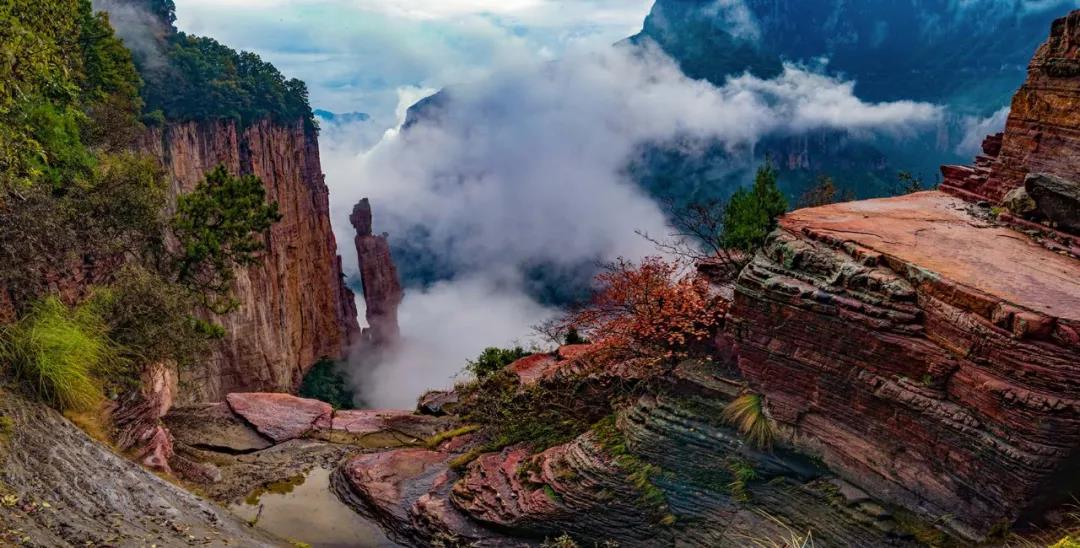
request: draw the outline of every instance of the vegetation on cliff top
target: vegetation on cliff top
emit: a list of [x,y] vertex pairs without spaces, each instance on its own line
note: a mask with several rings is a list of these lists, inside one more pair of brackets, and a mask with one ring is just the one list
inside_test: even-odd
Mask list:
[[137,51],[135,62],[145,83],[142,89],[142,97],[146,104],[146,122],[177,121],[236,120],[242,127],[267,118],[284,123],[292,123],[302,119],[308,129],[315,129],[314,116],[309,104],[307,85],[298,79],[287,79],[275,67],[252,52],[238,52],[210,38],[190,35],[175,28],[175,6],[171,0],[128,0],[131,4],[144,9],[157,19],[158,27],[147,31],[153,38],[150,51]]

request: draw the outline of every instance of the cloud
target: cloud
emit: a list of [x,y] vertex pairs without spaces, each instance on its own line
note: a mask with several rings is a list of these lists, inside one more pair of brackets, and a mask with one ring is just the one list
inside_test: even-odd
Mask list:
[[164,24],[154,15],[129,1],[119,0],[92,0],[92,8],[95,12],[104,11],[108,13],[111,25],[127,47],[144,67],[154,69],[164,67],[167,62],[159,44],[157,37],[165,32]]
[[973,116],[966,116],[960,121],[962,135],[962,139],[955,149],[956,153],[965,156],[974,156],[981,152],[982,143],[986,136],[999,132],[1003,130],[1010,111],[1010,107],[1003,108],[984,118]]
[[[369,400],[391,397],[408,401],[418,395],[392,392],[407,385],[399,373],[403,368],[433,387],[483,348],[513,335],[524,336],[543,310],[524,293],[528,269],[570,270],[584,262],[650,255],[655,249],[633,233],[637,228],[657,234],[668,232],[660,208],[628,179],[624,169],[640,144],[679,138],[718,140],[736,155],[751,156],[754,144],[764,136],[802,133],[820,129],[844,129],[860,134],[901,134],[934,124],[942,114],[937,106],[908,102],[872,104],[854,98],[852,84],[789,65],[775,81],[740,75],[721,87],[686,78],[671,59],[654,49],[609,48],[601,52],[572,55],[559,62],[507,65],[485,80],[447,90],[445,99],[408,131],[388,132],[380,143],[363,154],[325,157],[335,221],[340,227],[350,206],[362,197],[371,197],[377,229],[401,238],[419,224],[430,234],[424,252],[448,264],[457,276],[416,297],[408,296],[402,312],[423,322],[402,328],[419,348],[454,348],[456,353],[409,349],[412,354],[369,372],[360,387]],[[467,322],[481,334],[466,339],[454,323]],[[498,310],[487,325],[470,318]]]
[[408,292],[400,310],[400,320],[404,335],[398,349],[377,357],[375,367],[357,367],[351,370],[352,381],[361,388],[364,403],[377,408],[410,408],[415,406],[417,397],[427,390],[451,387],[467,360],[476,357],[484,347],[495,346],[530,345],[530,327],[555,313],[535,303],[519,291],[496,285],[481,277],[437,284],[426,290]]
[[557,56],[569,48],[605,46],[637,31],[652,0],[188,0],[178,4],[178,26],[184,31],[211,36],[235,48],[257,52],[289,76],[307,81],[314,106],[337,112],[360,111],[371,113],[374,124],[384,129],[392,126],[397,89],[404,86],[436,88],[484,79],[493,68],[534,60],[538,55]]

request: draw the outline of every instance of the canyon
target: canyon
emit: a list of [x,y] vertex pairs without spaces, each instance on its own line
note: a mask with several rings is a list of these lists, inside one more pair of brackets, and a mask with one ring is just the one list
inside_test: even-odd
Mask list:
[[[306,371],[321,358],[342,358],[351,347],[392,347],[401,336],[396,313],[404,294],[386,235],[374,233],[371,202],[357,203],[351,216],[369,327],[362,331],[337,252],[315,132],[303,122],[173,122],[147,131],[139,147],[159,160],[170,180],[170,204],[217,166],[259,177],[284,216],[265,236],[266,251],[236,275],[234,312],[208,316],[228,333],[203,368],[177,371],[165,362],[144,368],[138,393],[114,407],[118,450],[144,466],[128,461],[54,411],[0,388],[0,538],[32,545],[286,545],[307,539],[278,539],[210,502],[235,505],[322,470],[337,501],[378,525],[394,543],[421,546],[538,546],[567,535],[583,546],[747,546],[810,539],[827,547],[1003,544],[1011,531],[1064,530],[1072,526],[1062,509],[1080,490],[1080,117],[1080,10],[1054,22],[1013,101],[1004,133],[988,136],[973,166],[943,166],[941,188],[894,197],[836,203],[788,212],[735,280],[711,288],[725,316],[704,356],[678,360],[658,378],[645,378],[631,360],[598,371],[590,365],[594,344],[568,344],[527,356],[494,373],[508,384],[507,398],[571,391],[580,400],[609,400],[602,418],[569,438],[538,448],[531,438],[495,444],[470,418],[468,386],[423,395],[415,409],[342,409],[295,394]],[[739,402],[753,401],[771,433],[768,443],[754,442],[726,415]],[[72,416],[88,432],[96,423]]]

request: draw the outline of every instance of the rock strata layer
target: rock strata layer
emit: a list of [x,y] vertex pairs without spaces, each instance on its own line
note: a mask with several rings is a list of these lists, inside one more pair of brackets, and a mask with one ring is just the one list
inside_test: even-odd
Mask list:
[[790,443],[823,459],[832,469],[888,501],[928,515],[949,515],[954,530],[979,539],[993,527],[1030,517],[1074,486],[1071,471],[1080,439],[1080,260],[1050,251],[1019,232],[993,222],[968,203],[935,191],[894,198],[844,203],[790,213],[739,279],[731,318],[741,372],[752,388],[765,395],[772,418],[788,428]]

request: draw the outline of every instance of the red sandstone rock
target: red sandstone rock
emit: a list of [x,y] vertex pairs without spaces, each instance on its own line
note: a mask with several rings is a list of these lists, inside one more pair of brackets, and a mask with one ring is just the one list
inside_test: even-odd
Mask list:
[[331,427],[316,433],[315,437],[336,443],[349,444],[369,448],[386,448],[422,445],[429,438],[444,430],[449,429],[454,424],[452,419],[417,414],[404,410],[347,410],[334,412]]
[[565,345],[560,347],[557,352],[559,359],[564,360],[572,360],[580,357],[586,354],[593,349],[593,344],[576,344],[574,345]]
[[173,124],[148,131],[141,148],[161,160],[171,181],[169,197],[192,190],[216,165],[223,165],[232,173],[249,173],[260,177],[267,189],[267,199],[278,203],[283,218],[270,229],[265,252],[253,266],[239,270],[232,294],[241,305],[225,316],[211,318],[225,328],[226,338],[203,367],[184,371],[182,402],[219,401],[228,393],[246,391],[289,391],[298,387],[303,374],[322,356],[341,357],[358,330],[352,294],[344,285],[329,218],[328,191],[322,174],[316,136],[300,123],[277,124],[262,120],[240,131],[233,122],[218,122]]
[[174,453],[171,435],[168,430],[162,425],[161,420],[170,410],[177,396],[177,378],[174,364],[158,362],[147,366],[140,375],[139,390],[121,403],[113,413],[113,419],[116,426],[116,443],[122,450],[131,451],[140,462],[151,469],[171,473],[169,462]]
[[966,203],[933,191],[895,198],[845,203],[794,212],[781,219],[780,228],[739,279],[729,330],[737,342],[740,370],[753,388],[764,394],[773,418],[793,429],[793,444],[821,456],[830,467],[857,485],[892,502],[929,515],[950,515],[952,528],[975,539],[1000,522],[1010,522],[1058,494],[1047,485],[1068,485],[1067,466],[1080,444],[1080,347],[1072,335],[1080,325],[1080,261],[1042,248],[1023,234],[969,215]]
[[315,431],[330,428],[332,424],[333,409],[329,404],[316,400],[300,398],[288,394],[274,393],[235,393],[227,395],[226,400],[233,412],[241,416],[259,432],[277,443],[303,437]]
[[376,235],[372,234],[372,215],[370,203],[365,197],[354,208],[349,220],[356,230],[355,244],[357,251],[370,338],[375,346],[394,344],[401,337],[397,317],[397,309],[403,298],[403,293],[396,267],[392,258],[386,234]]
[[1080,41],[1080,10],[1054,22],[1049,40],[1039,48],[1029,66],[1027,81],[1014,97],[1003,138],[989,140],[983,147],[990,159],[978,173],[965,173],[956,166],[943,167],[944,181],[941,189],[971,199],[985,199],[998,204],[1010,190],[1023,186],[1027,173],[1043,173],[1069,178],[1080,172],[1080,84],[1080,52],[1076,46]]
[[543,379],[550,376],[560,365],[555,354],[534,354],[520,359],[512,363],[508,368],[518,375],[520,383],[525,386],[537,384]]

